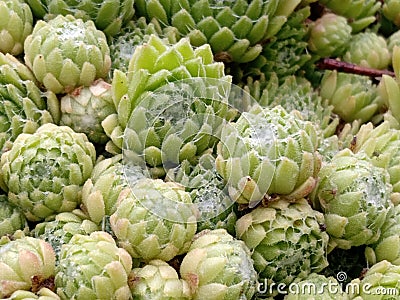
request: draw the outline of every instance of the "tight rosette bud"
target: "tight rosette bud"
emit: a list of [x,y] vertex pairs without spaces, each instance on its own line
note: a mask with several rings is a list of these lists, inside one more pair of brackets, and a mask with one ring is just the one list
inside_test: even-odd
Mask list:
[[75,234],[69,242],[63,246],[55,279],[57,293],[62,300],[73,299],[79,300],[98,299],[116,299],[127,300],[131,299],[131,293],[128,284],[128,277],[132,267],[132,259],[128,253],[123,249],[118,247],[110,234],[100,231],[96,231],[89,236],[85,235]]
[[84,134],[74,132],[71,128],[50,123],[41,126],[34,134],[21,134],[15,141],[10,151],[5,152],[1,159],[1,178],[8,193],[9,201],[19,207],[30,221],[39,221],[60,212],[72,211],[80,204],[82,186],[89,177],[92,171],[96,155],[95,149]]
[[[236,226],[236,234],[238,238],[244,241],[251,251],[255,269],[259,274],[259,282],[264,283],[268,285],[282,283],[288,287],[291,283],[300,281],[313,272],[317,273],[324,269],[328,264],[327,259],[327,249],[329,237],[327,233],[322,229],[324,225],[324,218],[323,214],[312,209],[305,198],[293,204],[280,198],[280,200],[269,203],[268,207],[258,207],[238,219]],[[277,293],[274,287],[272,294]]]
[[177,300],[187,300],[191,299],[191,292],[188,284],[185,280],[179,279],[178,273],[172,266],[161,260],[152,260],[142,267],[133,269],[129,276],[130,280],[130,288],[134,299],[150,299]]
[[64,16],[58,15],[57,17],[47,22],[40,20],[35,24],[32,34],[27,37],[24,44],[25,55],[24,57],[26,65],[32,70],[36,78],[47,89],[57,94],[61,93],[70,92],[80,86],[90,86],[92,82],[99,78],[105,78],[108,74],[111,65],[110,50],[104,33],[96,28],[92,21],[85,21],[76,18],[71,15]]
[[101,124],[102,121],[108,116],[115,113],[115,108],[112,100],[111,85],[100,78],[94,82],[88,87],[79,87],[70,93],[62,97],[60,101],[61,114],[60,125],[70,126],[75,131],[81,133],[85,133],[90,141],[97,144],[105,144],[109,139],[105,133]]
[[351,38],[352,27],[348,23],[346,18],[332,13],[327,13],[311,24],[310,33],[310,37],[308,41],[308,48],[313,52],[322,57],[336,57],[342,55],[346,51],[347,45]]
[[355,120],[360,120],[361,123],[365,123],[371,120],[373,116],[377,114],[384,105],[384,101],[378,92],[377,86],[366,76],[339,72],[335,71],[326,71],[321,79],[320,90],[320,95],[323,99],[328,101],[333,107],[333,112],[340,116],[340,118],[347,122],[351,122]]
[[356,64],[365,67],[373,68],[378,69],[386,69],[389,65],[391,61],[391,56],[388,47],[387,43],[384,37],[377,34],[373,32],[361,32],[353,36],[348,45],[348,49],[343,55],[342,57],[344,61]]
[[379,167],[375,167],[364,155],[355,155],[349,149],[345,149],[336,154],[329,163],[325,164],[320,171],[318,184],[312,194],[312,200],[314,207],[323,211],[325,215],[325,219],[326,229],[331,238],[330,243],[331,249],[335,247],[346,249],[355,246],[372,244],[378,241],[381,234],[381,228],[392,205],[390,198],[392,188],[389,182],[389,176],[386,170]]
[[115,213],[111,215],[110,219],[111,227],[117,239],[119,245],[128,251],[132,257],[146,262],[155,259],[159,259],[168,261],[179,255],[186,253],[197,230],[197,211],[192,203],[192,200],[189,193],[184,190],[182,186],[172,182],[164,182],[159,179],[150,179],[146,178],[140,180],[124,193],[121,193],[118,205]]
[[226,300],[237,299],[250,300],[256,292],[257,274],[253,266],[253,262],[250,257],[250,251],[242,241],[236,239],[230,235],[223,229],[217,229],[215,230],[205,230],[197,234],[188,252],[184,257],[180,267],[180,274],[183,279],[187,281],[193,294],[193,298],[198,300],[203,299]]
[[381,2],[377,0],[320,0],[319,2],[324,5],[332,11],[337,14],[345,17],[352,21],[348,23],[350,24],[354,34],[361,31],[376,21],[376,16],[375,16],[381,7]]

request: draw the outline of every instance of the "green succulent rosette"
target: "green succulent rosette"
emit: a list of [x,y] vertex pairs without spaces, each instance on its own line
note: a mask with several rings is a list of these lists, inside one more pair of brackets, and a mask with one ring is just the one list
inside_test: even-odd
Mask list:
[[234,238],[223,229],[216,229],[214,230],[205,230],[197,234],[194,239],[187,254],[183,258],[179,271],[182,278],[187,281],[191,290],[193,295],[193,299],[203,299],[211,297],[216,300],[241,299],[252,299],[256,291],[257,281],[257,275],[250,257],[250,251],[243,242]]
[[[204,85],[201,81],[207,82],[208,78],[213,83],[219,79],[224,82],[219,86],[229,85],[230,77],[224,75],[224,64],[214,62],[212,53],[209,45],[205,45],[195,48],[191,45],[188,39],[182,39],[175,44],[171,45],[155,35],[151,35],[147,43],[137,47],[131,59],[127,74],[115,69],[112,84],[113,98],[117,113],[109,116],[102,122],[102,126],[112,142],[108,143],[106,149],[112,153],[120,153],[123,148],[125,129],[132,127],[134,132],[139,125],[133,120],[137,117],[132,114],[144,114],[139,110],[144,109],[153,113],[160,109],[160,104],[153,99],[151,92],[155,92],[158,97],[163,90],[168,94],[156,100],[170,107],[175,101],[164,103],[172,100],[167,97],[172,93],[178,93],[180,88],[184,88],[181,83],[177,83],[179,88],[175,88],[173,83],[177,81],[189,82],[187,91],[192,97],[194,93],[210,92],[210,82],[204,91],[197,87],[195,83]],[[141,108],[135,109],[145,99]],[[178,101],[179,105],[186,101]],[[152,118],[145,123],[154,121]],[[138,147],[143,147],[141,141]],[[190,102],[194,99],[185,99]]]
[[216,167],[218,172],[227,183],[230,197],[239,203],[253,207],[263,199],[268,201],[270,198],[279,197],[294,201],[308,195],[314,187],[321,162],[317,149],[319,141],[316,127],[310,122],[304,121],[297,115],[288,113],[280,105],[272,108],[266,108],[256,107],[249,112],[244,112],[235,123],[229,123],[222,128],[221,138],[217,151]]
[[182,186],[172,182],[164,182],[159,179],[153,179],[145,178],[139,180],[128,189],[121,193],[116,211],[111,215],[110,220],[111,228],[117,239],[119,245],[128,251],[132,257],[147,262],[154,259],[159,259],[168,261],[179,255],[186,253],[197,230],[197,212],[196,207],[192,204],[192,200],[189,193],[184,190]]
[[22,134],[17,137],[10,151],[4,153],[0,159],[2,188],[7,190],[9,201],[21,209],[29,221],[41,221],[60,212],[72,211],[81,203],[81,189],[86,180],[90,177],[95,161],[96,154],[95,149],[84,134],[74,132],[71,128],[50,123],[41,126],[34,134]]
[[394,265],[385,260],[370,267],[361,279],[356,279],[351,282],[352,286],[350,296],[351,299],[356,300],[373,300],[371,299],[384,300],[397,299],[400,294],[400,266]]
[[[65,0],[61,1],[55,0],[40,0],[46,4],[47,12],[44,19],[50,19],[59,15],[72,15],[77,18],[87,21],[92,20],[96,26],[96,28],[102,31],[108,36],[114,36],[131,20],[135,12],[134,7],[134,0],[121,0],[102,1],[98,0],[92,1],[87,1]],[[34,1],[28,0],[28,3]]]
[[400,132],[398,129],[392,128],[389,121],[384,121],[375,127],[372,123],[363,124],[354,136],[354,140],[350,145],[346,145],[355,153],[362,152],[373,165],[386,169],[388,171],[392,188],[391,199],[393,203],[397,203],[398,196],[400,192],[400,171],[399,162]]
[[227,73],[233,76],[235,82],[239,82],[245,77],[250,76],[261,77],[265,75],[267,79],[277,74],[280,84],[284,81],[286,77],[303,72],[303,68],[312,60],[312,56],[307,49],[308,44],[307,39],[308,30],[307,21],[311,15],[310,5],[305,7],[297,9],[289,16],[287,21],[277,33],[269,39],[267,43],[263,45],[263,49],[260,55],[253,61],[243,64],[235,64],[227,65]]
[[147,264],[140,268],[134,268],[130,274],[130,288],[134,299],[152,299],[175,300],[180,300],[191,299],[191,292],[188,283],[184,280],[180,279],[176,270],[164,261],[160,260],[150,260]]
[[20,55],[24,50],[24,42],[28,35],[30,35],[33,29],[33,16],[30,7],[23,1],[15,0],[0,1],[0,14],[3,18],[0,27],[0,52],[4,53],[8,53],[12,55]]
[[321,169],[317,185],[311,196],[314,207],[323,211],[325,218],[326,229],[330,236],[330,250],[336,247],[347,249],[354,246],[367,245],[377,242],[381,234],[381,229],[390,210],[393,205],[390,199],[392,188],[389,182],[389,177],[386,170],[375,166],[362,154],[355,155],[348,149],[344,149],[335,155],[330,162],[324,165]]
[[27,37],[24,44],[24,48],[25,54],[24,58],[26,64],[33,72],[38,81],[48,90],[57,94],[69,92],[80,86],[90,86],[97,78],[106,78],[111,67],[110,50],[104,33],[96,28],[92,21],[84,21],[71,15],[64,16],[59,15],[53,19],[46,22],[42,20],[37,21],[33,29],[32,34]]
[[352,29],[346,18],[332,13],[326,13],[311,24],[310,29],[308,43],[308,49],[322,57],[336,57],[342,55],[346,51],[347,45],[351,38]]
[[206,153],[199,157],[198,163],[194,165],[187,160],[183,161],[178,167],[169,170],[166,176],[166,180],[178,183],[184,187],[190,194],[193,200],[193,204],[198,208],[199,214],[197,226],[197,232],[207,229],[212,230],[222,228],[226,230],[233,235],[235,231],[235,223],[237,218],[235,202],[228,195],[224,181],[217,172],[215,166],[215,157],[210,153]]
[[110,54],[112,62],[112,72],[117,69],[123,72],[127,72],[128,70],[130,60],[137,47],[145,43],[147,43],[151,35],[155,35],[160,37],[170,44],[175,44],[181,38],[175,27],[162,27],[160,23],[155,19],[153,19],[148,23],[145,17],[141,17],[131,21],[125,26],[121,30],[110,42]]
[[93,1],[85,1],[65,0],[61,1],[55,0],[27,0],[26,2],[30,7],[34,16],[38,19],[42,19],[49,20],[61,15],[65,16],[70,15],[85,21],[92,20],[97,28],[105,33],[109,37],[116,35],[133,17],[135,12],[134,7],[134,0],[121,0],[101,1],[97,0]]
[[319,93],[314,89],[309,81],[303,77],[291,75],[286,77],[281,84],[277,74],[273,73],[268,79],[264,75],[255,81],[252,76],[247,77],[246,83],[243,85],[243,89],[247,92],[263,107],[272,107],[280,105],[288,112],[297,111],[301,116],[303,120],[310,121],[318,125],[321,131],[320,136],[327,137],[334,135],[339,124],[339,117],[332,112],[334,108],[327,100],[323,100]]
[[56,258],[56,264],[58,264],[62,246],[68,243],[75,234],[89,235],[91,233],[100,229],[95,223],[85,218],[85,215],[80,210],[75,210],[71,212],[63,212],[56,215],[54,220],[43,222],[36,224],[35,228],[31,231],[31,235],[44,240],[50,244],[55,252]]
[[335,71],[326,71],[321,80],[320,95],[323,99],[328,101],[333,107],[333,112],[340,116],[345,122],[351,122],[359,119],[362,124],[372,120],[375,115],[377,115],[384,106],[384,101],[380,95],[377,87],[368,77],[360,75],[339,72]]
[[[239,112],[229,100],[235,97],[230,95],[232,85],[227,81],[208,78],[192,78],[187,80],[174,81],[156,90],[143,99],[133,111],[128,124],[124,132],[123,155],[127,161],[140,166],[153,178],[163,178],[168,171],[178,166],[186,160],[195,165],[202,154],[212,152],[218,142],[223,124],[235,118]],[[237,99],[242,100],[240,90]]]
[[63,246],[61,252],[60,261],[56,269],[55,284],[57,293],[61,299],[80,299],[84,300],[95,299],[131,299],[131,293],[128,284],[128,278],[132,268],[132,259],[128,253],[123,249],[118,247],[111,235],[102,231],[97,231],[88,235],[75,234],[68,243]]
[[181,35],[188,37],[194,46],[210,45],[217,60],[229,62],[233,61],[242,63],[254,60],[262,51],[262,43],[275,35],[293,12],[301,0],[281,1],[224,1],[209,1],[205,0],[197,1],[180,1],[172,2],[141,0],[134,2],[138,16],[144,16],[149,20],[155,18],[162,24],[176,27]]
[[112,98],[111,85],[102,79],[98,79],[88,87],[79,87],[64,96],[60,100],[60,108],[61,112],[60,125],[70,126],[74,131],[86,134],[86,135],[91,142],[97,144],[105,144],[109,139],[105,133],[101,124],[104,119],[108,116],[115,113],[115,109]]
[[43,124],[57,122],[57,105],[51,105],[55,100],[49,97],[46,104],[46,98],[40,90],[38,86],[35,77],[29,69],[15,57],[9,54],[0,53],[0,118],[1,122],[0,131],[0,154],[11,148],[12,143],[19,134],[24,133],[31,133],[35,132],[37,128]]
[[41,239],[25,236],[19,236],[16,240],[11,240],[3,237],[0,242],[0,297],[3,298],[9,297],[15,292],[19,290],[31,291],[36,291],[48,284],[52,284],[55,274],[55,254],[50,244]]
[[[258,207],[239,218],[236,224],[236,234],[238,238],[244,241],[251,251],[251,256],[254,261],[254,266],[259,275],[260,285],[269,286],[280,283],[284,284],[287,289],[291,283],[298,282],[306,278],[312,273],[318,273],[328,266],[327,257],[327,249],[329,237],[323,228],[325,223],[323,214],[315,210],[308,204],[305,198],[293,204],[285,200],[281,199],[269,203],[268,207]],[[276,292],[275,287],[272,291],[273,296]]]
[[332,11],[337,14],[345,17],[352,21],[348,24],[350,24],[354,33],[360,32],[376,21],[376,14],[380,9],[382,5],[380,1],[374,0],[320,0],[319,2],[324,5]]
[[342,55],[342,60],[348,62],[364,67],[379,69],[386,69],[390,65],[391,61],[391,55],[385,38],[382,36],[370,31],[366,31],[353,35],[348,45],[347,51]]
[[346,300],[350,299],[346,293],[342,291],[342,288],[339,281],[333,277],[326,277],[322,275],[315,273],[311,273],[308,277],[301,281],[296,284],[292,289],[292,291],[289,290],[288,294],[284,298],[284,300],[311,300],[309,299],[318,300]]
[[0,237],[7,235],[11,235],[18,230],[21,230],[26,233],[29,229],[27,221],[24,215],[21,210],[17,207],[13,205],[8,201],[8,197],[5,195],[0,195]]

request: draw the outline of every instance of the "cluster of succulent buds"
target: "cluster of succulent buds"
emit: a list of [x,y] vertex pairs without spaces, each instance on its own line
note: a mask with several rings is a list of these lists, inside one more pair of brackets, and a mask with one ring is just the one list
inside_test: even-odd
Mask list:
[[400,0],[394,0],[175,0],[94,0],[90,1],[54,0],[0,0],[0,208],[0,298],[53,300],[74,299],[163,299],[202,300],[389,299],[377,292],[387,291],[396,300],[400,294]]

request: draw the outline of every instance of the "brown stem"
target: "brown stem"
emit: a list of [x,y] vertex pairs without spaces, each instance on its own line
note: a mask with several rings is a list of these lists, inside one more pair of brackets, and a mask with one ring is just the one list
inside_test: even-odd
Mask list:
[[366,67],[362,67],[351,63],[345,62],[330,58],[323,58],[317,63],[317,67],[321,69],[333,70],[337,70],[341,72],[349,73],[367,76],[375,78],[380,77],[383,75],[387,75],[395,77],[395,73],[393,71],[385,70],[380,70]]

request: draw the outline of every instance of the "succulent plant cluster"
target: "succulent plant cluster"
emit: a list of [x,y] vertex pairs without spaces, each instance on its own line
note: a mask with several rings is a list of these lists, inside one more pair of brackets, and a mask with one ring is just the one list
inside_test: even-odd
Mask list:
[[400,299],[400,0],[199,0],[83,0],[4,0],[0,5],[0,299],[9,299],[199,300]]

